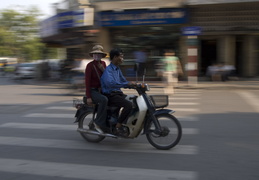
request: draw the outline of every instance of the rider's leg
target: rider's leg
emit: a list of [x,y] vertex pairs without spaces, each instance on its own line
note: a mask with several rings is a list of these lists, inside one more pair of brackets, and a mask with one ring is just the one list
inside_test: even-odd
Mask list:
[[118,121],[117,125],[115,126],[118,128],[120,128],[122,123],[127,120],[128,117],[132,109],[132,103],[126,99],[124,95],[115,95],[111,97],[109,97],[109,104],[112,106],[121,107],[123,108],[119,118]]
[[95,90],[91,90],[91,94],[93,102],[96,104],[98,104],[97,115],[95,121],[96,124],[102,128],[105,128],[107,125],[106,126],[107,111],[108,98],[97,91]]

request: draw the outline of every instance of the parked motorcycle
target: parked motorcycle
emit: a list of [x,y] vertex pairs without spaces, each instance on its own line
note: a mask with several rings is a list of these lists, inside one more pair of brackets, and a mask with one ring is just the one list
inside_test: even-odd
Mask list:
[[77,109],[75,116],[76,118],[75,123],[78,123],[78,128],[77,130],[86,141],[98,143],[107,137],[131,139],[136,138],[141,134],[146,136],[147,139],[151,145],[158,149],[165,150],[170,149],[178,144],[181,138],[182,134],[182,130],[180,122],[178,121],[176,117],[172,115],[175,111],[168,109],[163,109],[168,106],[168,95],[149,95],[145,92],[150,90],[149,85],[144,83],[140,83],[131,88],[136,90],[138,92],[138,96],[134,95],[127,95],[128,100],[132,102],[133,108],[129,117],[127,121],[123,126],[124,131],[123,135],[117,135],[115,132],[115,126],[120,112],[117,107],[108,107],[108,112],[107,123],[110,129],[110,133],[104,133],[102,134],[95,130],[93,122],[96,116],[97,107],[90,107],[82,100],[74,99],[74,105]]

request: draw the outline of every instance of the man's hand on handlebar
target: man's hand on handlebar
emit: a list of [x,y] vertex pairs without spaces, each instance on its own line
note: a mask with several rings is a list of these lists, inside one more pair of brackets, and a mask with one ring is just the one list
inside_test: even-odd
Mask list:
[[137,84],[132,82],[129,82],[128,84],[128,88],[136,88],[137,86]]
[[93,106],[93,103],[91,98],[87,98],[87,105],[92,106]]

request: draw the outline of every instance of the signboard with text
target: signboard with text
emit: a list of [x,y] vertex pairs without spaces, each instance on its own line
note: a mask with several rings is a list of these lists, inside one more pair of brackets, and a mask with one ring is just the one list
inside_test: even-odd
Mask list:
[[94,9],[92,8],[83,8],[85,9],[81,9],[74,11],[67,11],[56,14],[56,15],[46,19],[40,22],[40,36],[42,37],[46,37],[51,36],[57,34],[59,29],[71,28],[75,27],[88,26],[92,26],[94,23]]
[[100,13],[101,19],[101,26],[123,26],[142,25],[146,25],[167,24],[182,24],[187,22],[187,14],[186,9],[182,8],[174,8],[170,9],[148,10],[128,10],[118,12],[112,11],[102,12]]
[[58,27],[57,20],[57,16],[53,16],[51,17],[46,19],[41,22],[40,23],[40,32],[39,32],[41,37],[46,37],[51,36],[57,34],[58,34]]
[[189,36],[196,36],[201,34],[201,27],[197,26],[191,26],[189,27],[183,27],[182,30],[182,35]]

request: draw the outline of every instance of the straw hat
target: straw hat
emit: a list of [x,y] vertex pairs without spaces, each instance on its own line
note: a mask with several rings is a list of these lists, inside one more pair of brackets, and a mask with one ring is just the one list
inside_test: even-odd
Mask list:
[[92,58],[93,56],[93,54],[103,54],[103,58],[106,57],[107,53],[106,54],[103,50],[103,47],[100,45],[95,45],[92,49],[92,50],[89,54]]

